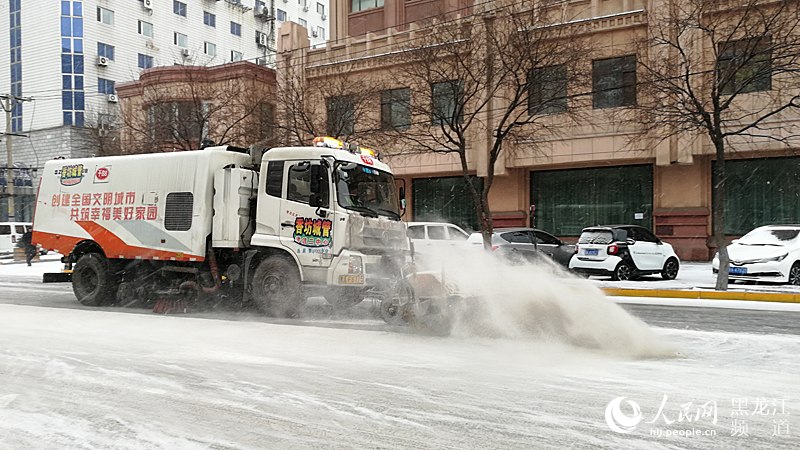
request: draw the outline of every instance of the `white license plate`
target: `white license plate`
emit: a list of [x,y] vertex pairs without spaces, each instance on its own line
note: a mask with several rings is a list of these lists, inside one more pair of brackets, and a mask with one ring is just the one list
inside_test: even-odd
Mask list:
[[594,256],[598,255],[599,252],[598,249],[585,249],[584,252],[585,255],[590,255]]
[[745,267],[730,267],[729,270],[729,274],[734,275],[743,275],[747,274],[747,268]]
[[364,284],[364,275],[339,275],[339,284]]

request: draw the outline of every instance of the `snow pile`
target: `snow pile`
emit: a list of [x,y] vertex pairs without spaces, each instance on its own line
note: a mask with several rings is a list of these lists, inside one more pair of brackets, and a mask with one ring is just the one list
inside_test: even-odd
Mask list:
[[547,260],[534,262],[510,261],[476,249],[458,249],[437,263],[450,290],[468,297],[455,311],[451,332],[453,336],[469,337],[473,336],[518,339],[530,339],[547,342],[563,343],[629,357],[666,357],[676,355],[677,351],[673,346],[651,330],[644,322],[632,316],[605,296],[593,283],[574,277]]

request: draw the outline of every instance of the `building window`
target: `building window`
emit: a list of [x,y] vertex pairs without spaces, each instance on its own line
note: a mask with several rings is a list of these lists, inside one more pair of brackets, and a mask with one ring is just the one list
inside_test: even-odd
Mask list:
[[724,95],[771,90],[772,60],[770,36],[726,42],[718,44],[718,60],[717,74],[719,86],[719,92]]
[[183,17],[186,17],[187,13],[187,4],[176,0],[173,0],[173,10],[174,14],[179,15]]
[[410,93],[410,89],[406,88],[388,90],[381,92],[381,129],[385,130],[400,129],[407,129],[411,124]]
[[433,124],[447,124],[451,125],[462,122],[463,116],[463,85],[461,81],[457,80],[450,80],[441,82],[431,84],[432,94],[432,100],[431,119]]
[[351,7],[351,12],[356,12],[373,8],[380,7],[384,7],[384,0],[352,0]]
[[183,48],[187,48],[188,46],[188,39],[187,35],[181,33],[175,32],[174,33],[174,44],[178,46]]
[[230,58],[232,63],[233,62],[242,61],[243,55],[241,52],[235,51],[233,50],[232,49]]
[[531,203],[536,205],[535,226],[548,231],[557,236],[579,236],[583,228],[590,225],[619,223],[639,225],[649,229],[651,225],[653,206],[653,165],[631,165],[627,166],[543,171],[531,172],[530,195]]
[[308,25],[306,20],[302,18],[299,18],[298,21],[298,23],[302,26],[306,28],[308,28]]
[[204,11],[204,24],[211,27],[215,27],[216,25],[216,16],[213,14],[206,11]]
[[[22,75],[21,40],[22,35],[21,20],[21,2],[12,0],[9,5],[10,61],[10,85],[11,95],[18,96],[22,96]],[[11,108],[11,132],[21,132],[23,124],[23,115],[22,102],[14,102]],[[62,41],[66,41],[71,44],[71,37],[62,37]],[[69,15],[69,8],[67,7],[66,15]],[[65,52],[69,53],[69,48]],[[62,53],[66,50],[62,49]]]
[[593,108],[597,109],[618,107],[636,104],[636,55],[630,55],[622,57],[594,60],[592,72],[593,80]]
[[208,125],[207,119],[208,115],[209,103],[202,101],[180,101],[176,102],[168,102],[154,103],[147,108],[147,122],[151,138],[161,143],[180,142],[194,142],[194,145],[199,145],[203,138],[207,137]]
[[138,33],[144,36],[146,36],[152,38],[153,36],[153,26],[151,23],[140,20],[138,22]]
[[316,3],[316,10],[318,14],[325,15],[325,5],[321,3]]
[[565,65],[557,65],[533,69],[528,74],[528,111],[531,116],[541,114],[553,114],[567,111],[567,71]]
[[[793,224],[800,223],[800,204],[797,200],[797,192],[800,192],[800,158],[796,157],[744,159],[726,161],[726,177],[725,214],[724,218],[725,234],[732,235],[742,235],[757,227],[770,224]],[[714,177],[712,183],[717,183],[718,178]]]
[[216,56],[216,45],[213,43],[208,42],[204,42],[204,53],[209,56],[213,57]]
[[230,24],[230,30],[231,34],[238,36],[241,36],[241,24],[231,21]]
[[[479,229],[473,200],[468,186],[462,176],[454,177],[418,178],[412,181],[411,188],[413,201],[411,206],[413,221],[444,221],[455,224],[468,231]],[[484,187],[482,178],[472,176],[469,181],[480,191]]]
[[109,94],[115,94],[115,81],[101,78],[98,78],[98,93]]
[[115,47],[111,45],[99,42],[97,44],[97,55],[103,57],[107,58],[109,60],[114,60],[114,53]]
[[316,33],[316,37],[320,37],[319,38],[324,40],[325,38],[325,28],[318,26],[317,29]]
[[153,57],[148,55],[140,54],[138,54],[138,67],[142,69],[147,69],[153,67]]
[[287,20],[287,15],[285,11],[280,9],[277,9],[276,12],[276,16],[277,20],[283,22]]
[[355,114],[353,98],[350,96],[338,96],[327,98],[327,134],[334,137],[340,137],[352,135],[354,131],[354,126]]
[[114,11],[98,6],[97,9],[97,21],[101,22],[108,25],[114,25]]

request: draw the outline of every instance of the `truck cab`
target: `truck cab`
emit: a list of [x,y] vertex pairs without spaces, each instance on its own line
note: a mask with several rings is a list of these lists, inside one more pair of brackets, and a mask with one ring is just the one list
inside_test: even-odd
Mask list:
[[265,152],[261,160],[255,228],[251,241],[251,246],[286,250],[300,270],[300,280],[309,292],[317,291],[337,305],[358,303],[371,289],[380,287],[398,277],[409,256],[409,244],[404,223],[400,220],[402,199],[390,169],[373,150],[348,146],[340,141],[329,138],[317,138],[313,147],[295,147],[271,149]]

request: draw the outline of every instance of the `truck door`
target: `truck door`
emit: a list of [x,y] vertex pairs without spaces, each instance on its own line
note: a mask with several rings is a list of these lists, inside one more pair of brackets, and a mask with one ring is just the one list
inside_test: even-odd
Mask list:
[[[319,161],[309,161],[287,161],[284,168],[285,187],[280,209],[281,243],[297,255],[303,266],[329,266],[331,261],[331,251],[333,244],[333,229],[328,169],[320,165]],[[319,206],[312,206],[312,175],[319,172]]]

